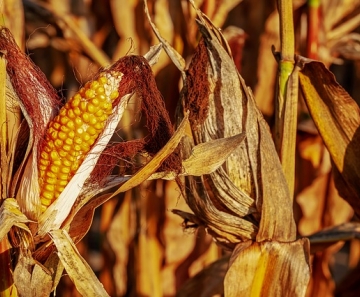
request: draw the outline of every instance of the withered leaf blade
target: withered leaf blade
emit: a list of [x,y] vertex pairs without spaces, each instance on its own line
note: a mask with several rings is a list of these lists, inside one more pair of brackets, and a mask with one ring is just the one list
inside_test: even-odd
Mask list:
[[335,179],[335,183],[340,195],[346,199],[351,205],[356,213],[360,215],[360,188],[359,184],[360,172],[360,167],[358,166],[360,153],[360,110],[356,102],[350,96],[336,81],[333,74],[320,62],[307,60],[304,58],[300,58],[299,62],[302,68],[299,74],[302,91],[310,113],[321,136],[331,156],[332,162],[334,163]]
[[86,261],[82,258],[68,234],[65,230],[54,230],[49,233],[57,249],[57,253],[61,261],[64,266],[67,273],[75,285],[77,289],[82,296],[96,297],[101,296],[109,296]]
[[190,157],[183,161],[182,162],[183,171],[179,174],[175,172],[170,171],[164,172],[157,172],[153,174],[149,177],[149,180],[158,179],[174,180],[178,176],[199,176],[212,173],[222,165],[228,157],[243,140],[244,140],[245,136],[244,134],[239,134],[232,137],[218,139],[199,144],[193,147],[190,154]]
[[323,250],[327,247],[331,245],[340,241],[347,241],[353,239],[360,239],[360,222],[348,222],[343,224],[328,228],[325,229],[308,236],[311,246],[311,253],[315,253],[315,252]]
[[145,0],[144,3],[144,7],[145,13],[151,26],[153,31],[159,40],[163,45],[166,52],[172,61],[175,65],[181,72],[183,76],[184,78],[185,76],[185,71],[184,73],[185,67],[185,61],[181,55],[171,46],[167,40],[162,37],[159,31],[155,25],[152,21],[150,16],[147,4],[147,0]]
[[249,242],[245,242],[238,245],[233,253],[230,266],[226,275],[224,283],[225,292],[225,296],[229,297],[242,296],[283,296],[287,297],[305,296],[306,289],[310,278],[310,268],[308,263],[309,245],[309,240],[304,238],[290,243],[269,242],[253,243],[249,246]]
[[0,208],[0,240],[8,233],[13,226],[16,226],[29,232],[30,234],[30,231],[26,224],[27,223],[29,222],[28,218],[19,210],[19,206],[14,198],[9,198],[4,200]]
[[190,157],[182,162],[183,167],[186,174],[189,175],[200,176],[205,174],[209,174],[216,170],[245,138],[245,134],[243,133],[230,137],[213,140],[203,143],[197,145],[192,149]]

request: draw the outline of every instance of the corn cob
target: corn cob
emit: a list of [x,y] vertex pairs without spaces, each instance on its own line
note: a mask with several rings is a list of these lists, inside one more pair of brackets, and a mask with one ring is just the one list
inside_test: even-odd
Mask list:
[[99,135],[103,130],[107,120],[112,111],[112,104],[119,96],[118,87],[122,74],[118,72],[103,72],[96,80],[86,83],[61,109],[59,113],[49,125],[45,138],[44,144],[41,147],[38,161],[41,211],[44,212],[50,204],[57,199],[79,167]]

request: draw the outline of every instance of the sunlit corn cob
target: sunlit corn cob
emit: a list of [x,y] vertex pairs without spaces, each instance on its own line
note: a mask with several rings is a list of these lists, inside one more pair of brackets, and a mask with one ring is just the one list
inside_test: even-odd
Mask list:
[[60,112],[49,125],[45,138],[45,142],[40,151],[38,163],[41,206],[42,213],[52,202],[57,199],[79,167],[99,135],[103,130],[107,120],[112,111],[112,104],[119,95],[118,90],[118,86],[121,79],[121,74],[117,72],[108,73],[104,72],[96,80],[89,82],[64,105]]

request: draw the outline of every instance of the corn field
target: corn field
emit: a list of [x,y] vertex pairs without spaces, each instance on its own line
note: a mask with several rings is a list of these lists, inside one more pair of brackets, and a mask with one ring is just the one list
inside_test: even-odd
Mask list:
[[279,0],[275,1],[255,0],[2,0],[1,4],[0,58],[0,296],[152,296],[202,297],[269,296],[360,296],[360,187],[360,2],[356,0]]

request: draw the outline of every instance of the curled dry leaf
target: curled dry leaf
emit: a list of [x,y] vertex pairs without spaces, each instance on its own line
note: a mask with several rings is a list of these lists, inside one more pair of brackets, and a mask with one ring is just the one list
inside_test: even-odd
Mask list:
[[360,110],[357,104],[350,96],[336,81],[333,74],[320,62],[307,60],[300,57],[298,62],[301,68],[300,76],[300,83],[304,97],[310,113],[319,132],[329,152],[334,165],[333,170],[335,174],[335,183],[340,195],[348,201],[358,215],[360,214],[360,191],[359,187],[360,169],[357,165],[359,156],[360,138]]

